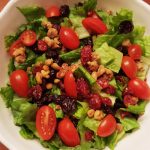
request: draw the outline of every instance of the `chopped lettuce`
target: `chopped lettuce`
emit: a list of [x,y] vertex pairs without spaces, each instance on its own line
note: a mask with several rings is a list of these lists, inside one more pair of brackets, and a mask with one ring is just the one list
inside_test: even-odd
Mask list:
[[5,36],[4,41],[5,39],[5,46],[6,48],[10,47],[12,43],[16,40],[17,40],[17,37],[14,35],[7,35],[9,36]]
[[133,114],[137,114],[142,115],[145,111],[146,104],[149,102],[146,101],[142,101],[140,102],[136,105],[129,105],[128,108],[121,108],[121,110],[133,113]]
[[61,91],[59,87],[55,85],[54,84],[51,90],[50,94],[55,95],[61,95]]
[[54,103],[50,103],[49,106],[50,106],[54,109],[56,116],[56,118],[63,118],[64,116],[62,109],[58,109],[60,110],[56,109],[56,104]]
[[31,121],[35,122],[35,118],[37,109],[37,105],[36,104],[32,104],[27,101],[27,99],[15,97],[12,103],[11,104],[12,113],[14,117],[14,123],[17,125],[21,125],[25,124],[24,125],[29,122],[33,122]]
[[146,78],[147,72],[148,74],[149,66],[147,64],[141,63],[143,64],[143,68],[142,69],[137,71],[137,77],[141,79],[141,80],[145,80]]
[[34,75],[32,74],[28,74],[29,79],[28,83],[30,87],[34,86],[38,83],[37,82]]
[[86,117],[83,123],[83,125],[87,128],[91,130],[95,133],[97,133],[97,130],[100,124],[100,121],[98,121],[93,118]]
[[13,100],[14,95],[14,91],[13,90],[11,87],[12,86],[5,86],[7,87],[2,87],[0,90],[0,94],[2,97],[6,105],[6,107],[10,107]]
[[46,57],[45,52],[44,54],[36,58],[35,63],[40,62],[44,63],[46,59]]
[[77,109],[75,113],[74,112],[74,117],[77,117],[75,118],[80,119],[86,115],[89,108],[87,103],[85,102],[80,102],[78,101]]
[[94,141],[94,145],[93,143],[94,147],[95,148],[100,150],[105,148],[106,144],[105,139],[98,136],[95,136]]
[[18,7],[18,9],[25,17],[28,22],[32,22],[36,20],[38,20],[43,17],[45,16],[45,11],[42,7],[34,6],[32,7]]
[[99,55],[101,59],[100,58],[100,63],[111,70],[117,73],[119,72],[121,65],[123,54],[114,48],[107,45],[109,44],[105,43],[99,48],[95,49],[95,52]]
[[16,68],[14,64],[14,58],[11,58],[8,65],[8,75],[10,75],[15,69]]

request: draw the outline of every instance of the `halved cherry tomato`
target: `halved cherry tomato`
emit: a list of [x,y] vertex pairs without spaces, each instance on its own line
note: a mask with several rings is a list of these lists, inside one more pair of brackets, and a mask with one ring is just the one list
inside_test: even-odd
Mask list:
[[141,46],[137,44],[134,44],[128,47],[128,53],[131,58],[135,60],[136,60],[140,59],[142,54],[142,50]]
[[36,118],[36,128],[40,136],[43,140],[50,140],[54,134],[56,127],[56,116],[54,110],[49,106],[43,106],[37,111]]
[[80,140],[79,135],[77,131],[77,130],[74,125],[69,118],[65,117],[67,118],[64,118],[63,121],[62,119],[58,125],[58,133],[61,139],[67,146],[74,147],[80,144]]
[[110,114],[108,114],[102,121],[98,128],[97,132],[98,136],[102,137],[106,137],[111,135],[112,134],[113,134],[116,129],[117,124],[115,118]]
[[23,97],[27,97],[29,88],[28,83],[28,79],[29,81],[27,73],[23,70],[15,70],[17,71],[13,71],[10,76],[10,78],[9,76],[11,86],[16,93],[20,96]]
[[107,32],[108,31],[107,27],[100,18],[86,17],[88,18],[85,18],[82,22],[83,26],[87,29],[88,32],[92,34],[103,34]]
[[11,56],[13,56],[13,54],[15,50],[16,49],[17,49],[23,46],[23,45],[20,39],[19,39],[14,42],[12,44],[9,49],[9,51],[8,51]]
[[129,91],[130,90],[131,90],[135,96],[136,96],[141,99],[146,100],[150,99],[150,88],[146,82],[140,79],[136,78],[131,80],[130,80],[128,84]]
[[36,41],[36,33],[34,31],[30,30],[28,30],[24,31],[20,36],[20,39],[22,43],[26,46],[32,46]]
[[72,72],[71,71],[67,71],[69,72],[66,72],[64,79],[64,87],[66,92],[68,96],[77,97],[77,92],[75,79]]
[[63,26],[60,30],[59,36],[60,34],[60,40],[61,42],[66,48],[71,49],[75,49],[79,47],[80,42],[78,37],[74,30],[70,28],[64,27]]
[[55,5],[54,5],[50,7],[46,10],[46,16],[47,18],[51,17],[55,17],[60,16],[60,12],[59,7],[58,7]]
[[122,66],[121,67],[122,69],[125,73],[130,79],[135,78],[137,73],[137,66],[135,62],[132,58],[128,56],[124,56],[122,60]]

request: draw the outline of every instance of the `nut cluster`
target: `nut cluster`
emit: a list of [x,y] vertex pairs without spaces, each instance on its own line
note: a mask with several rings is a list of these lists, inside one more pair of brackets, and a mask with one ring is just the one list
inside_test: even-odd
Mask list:
[[24,63],[26,59],[25,47],[22,47],[15,49],[13,53],[13,57],[14,57],[16,62],[19,63]]
[[[53,59],[47,59],[46,61],[45,59],[45,64],[43,66],[42,70],[40,72],[36,72],[35,78],[38,84],[42,84],[42,79],[44,78],[49,79],[50,78],[50,74],[49,76],[51,70],[49,69],[53,68],[55,70],[59,71],[61,68],[57,63],[53,62]],[[47,89],[51,89],[53,85],[52,83],[47,83],[46,86]],[[60,82],[60,80],[56,78],[55,80],[54,78],[54,83],[56,84]],[[37,64],[35,65],[42,65],[39,63]]]
[[50,48],[55,49],[60,47],[59,36],[58,38],[58,33],[57,29],[53,28],[53,27],[52,23],[47,21],[43,21],[42,24],[42,26],[48,29],[47,36],[43,38],[44,41]]
[[98,110],[95,111],[94,109],[89,109],[91,110],[88,110],[87,114],[89,118],[93,118],[94,116],[94,119],[100,121],[104,118],[105,114],[102,112],[104,111]]

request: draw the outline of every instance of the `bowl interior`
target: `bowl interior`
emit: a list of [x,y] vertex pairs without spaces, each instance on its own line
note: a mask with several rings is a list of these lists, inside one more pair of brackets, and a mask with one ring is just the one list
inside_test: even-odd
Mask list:
[[[56,5],[66,4],[73,5],[73,4],[78,2],[80,0],[50,0],[52,1],[46,0],[28,0],[24,1],[18,0],[14,0],[9,2],[7,6],[0,15],[0,35],[1,33],[0,40],[0,86],[4,86],[8,79],[7,72],[7,67],[9,58],[8,57],[5,50],[4,43],[4,36],[9,34],[15,32],[17,28],[20,24],[25,22],[24,18],[19,12],[16,8],[18,6],[24,6],[37,5],[42,6],[46,8],[52,4],[58,4]],[[3,101],[2,101],[0,97],[0,115],[1,113],[0,122],[0,140],[6,144],[11,150],[24,150],[31,149],[42,150],[44,149],[37,141],[33,140],[26,140],[22,138],[19,134],[19,128],[14,125],[12,116],[11,111],[6,108]],[[135,21],[137,24],[141,24],[146,27],[146,32],[150,34],[150,23],[148,17],[149,19],[150,10],[149,5],[145,4],[139,0],[126,1],[114,0],[101,0],[97,1],[99,2],[98,7],[101,7],[108,10],[112,10],[115,11],[121,8],[128,8],[134,11]],[[125,138],[117,145],[116,150],[131,150],[136,147],[136,150],[142,150],[140,149],[148,150],[150,146],[149,140],[150,130],[149,131],[150,123],[150,105],[148,105],[146,109],[146,113],[140,119],[141,128],[132,134]],[[148,76],[148,81],[150,84],[150,73]]]

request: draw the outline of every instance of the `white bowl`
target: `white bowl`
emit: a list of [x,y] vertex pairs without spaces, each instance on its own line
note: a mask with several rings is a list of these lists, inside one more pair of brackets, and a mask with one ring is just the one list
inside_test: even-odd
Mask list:
[[[45,8],[46,8],[52,4],[55,4],[60,5],[66,3],[70,5],[74,4],[72,3],[77,3],[78,0],[23,0],[11,0],[0,14],[0,86],[4,86],[7,80],[7,73],[8,57],[5,51],[4,42],[4,36],[16,31],[17,27],[21,24],[25,22],[24,18],[16,8],[16,6],[24,6],[36,4]],[[26,140],[22,138],[19,134],[19,129],[18,127],[14,125],[12,116],[11,111],[6,108],[3,101],[0,98],[0,141],[6,145],[10,150],[44,150],[44,148],[37,141],[33,140]],[[132,149],[141,150],[149,150],[150,148],[150,140],[149,142],[150,136],[150,105],[148,105],[145,114],[140,119],[141,128],[133,133],[124,138],[121,142],[117,145],[116,150],[134,150]],[[143,25],[147,28],[146,32],[150,34],[150,23],[149,18],[150,12],[150,8],[147,4],[140,0],[99,0],[99,6],[107,9],[115,11],[121,8],[128,8],[132,10],[133,10],[135,17],[135,22]],[[150,83],[150,73],[148,76],[148,80]]]

